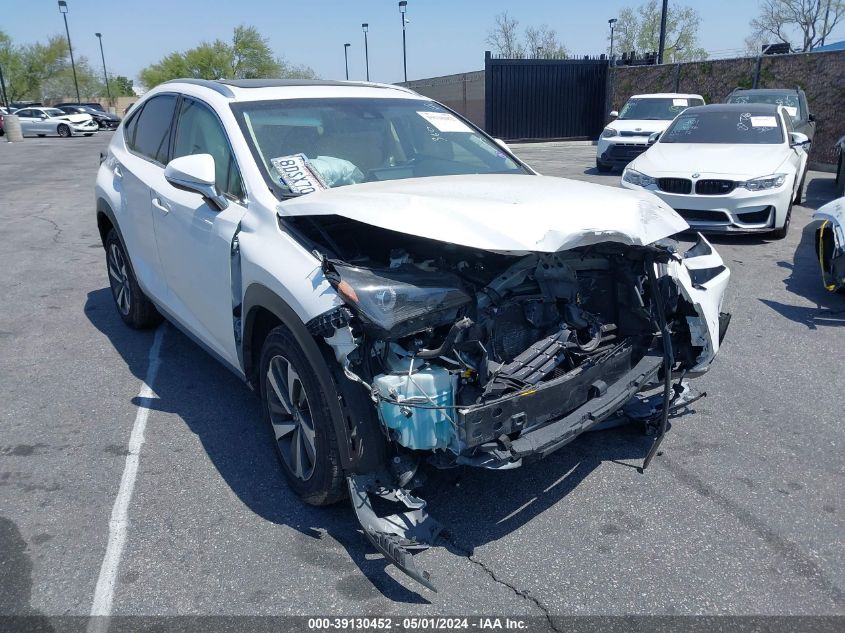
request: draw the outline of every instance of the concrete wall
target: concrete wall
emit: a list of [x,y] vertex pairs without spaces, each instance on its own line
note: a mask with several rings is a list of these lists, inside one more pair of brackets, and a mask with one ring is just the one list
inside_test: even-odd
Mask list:
[[[816,131],[810,157],[812,163],[835,164],[839,155],[833,144],[845,134],[845,51],[824,52],[766,56],[761,57],[758,88],[789,88],[799,86],[806,91],[811,113],[816,116]],[[752,88],[757,65],[757,57],[654,66],[622,67],[612,68],[610,80],[610,109],[620,109],[630,95],[639,93],[676,91],[701,94],[707,103],[721,103],[735,87]]]
[[464,116],[483,129],[485,113],[485,71],[470,72],[411,81],[400,84],[417,92],[440,102]]

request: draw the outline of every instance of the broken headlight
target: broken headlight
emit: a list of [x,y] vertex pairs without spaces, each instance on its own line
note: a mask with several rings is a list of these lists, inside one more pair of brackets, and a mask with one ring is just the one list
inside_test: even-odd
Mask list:
[[358,314],[366,325],[377,328],[382,336],[393,338],[413,333],[429,327],[435,327],[454,320],[457,315],[457,309],[471,301],[471,297],[461,289],[460,279],[452,274],[402,269],[375,270],[349,266],[335,265],[334,270],[337,277],[335,287],[339,294]]

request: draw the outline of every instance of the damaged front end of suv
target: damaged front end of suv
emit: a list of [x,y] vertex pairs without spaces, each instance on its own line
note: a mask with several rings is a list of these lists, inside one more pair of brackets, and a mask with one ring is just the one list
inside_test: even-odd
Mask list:
[[[404,572],[433,590],[429,574],[416,568],[409,550],[424,547],[434,539],[441,527],[425,513],[423,501],[409,494],[417,482],[417,467],[424,462],[442,468],[463,465],[507,470],[546,456],[616,413],[641,391],[660,388],[651,422],[657,437],[643,467],[651,460],[666,428],[669,409],[682,390],[681,379],[704,373],[716,355],[730,317],[719,310],[730,272],[703,236],[683,254],[671,238],[645,243],[612,231],[582,231],[579,236],[537,241],[537,249],[478,248],[477,239],[454,236],[451,242],[334,214],[285,217],[284,224],[322,260],[322,271],[344,303],[311,322],[308,329],[330,347],[346,379],[359,384],[375,410],[387,449],[382,472],[351,475],[347,480],[355,511],[370,541]],[[369,501],[371,494],[404,504],[406,512],[379,518]]]

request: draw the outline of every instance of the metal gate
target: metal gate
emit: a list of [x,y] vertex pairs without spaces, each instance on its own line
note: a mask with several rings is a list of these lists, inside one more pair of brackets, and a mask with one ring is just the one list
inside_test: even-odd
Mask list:
[[486,131],[496,138],[510,139],[598,138],[605,120],[606,81],[608,64],[607,59],[498,59],[487,52],[485,56],[485,75]]

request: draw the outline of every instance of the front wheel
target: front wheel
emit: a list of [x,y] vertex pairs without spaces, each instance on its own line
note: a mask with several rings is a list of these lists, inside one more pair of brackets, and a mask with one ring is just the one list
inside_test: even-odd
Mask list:
[[790,202],[786,215],[783,226],[779,228],[774,230],[771,234],[773,238],[778,240],[783,239],[787,236],[790,226],[793,203]]
[[122,319],[126,324],[135,329],[146,329],[159,324],[162,318],[151,301],[145,295],[138,284],[123,246],[115,230],[111,228],[106,239],[107,269],[114,302]]
[[329,505],[343,499],[346,493],[338,446],[327,398],[332,397],[321,389],[316,373],[302,349],[289,329],[279,325],[269,333],[263,345],[260,364],[262,415],[270,428],[282,470],[290,486],[306,503],[317,506]]
[[604,163],[596,159],[596,167],[599,172],[604,173],[609,173],[612,169],[612,165]]
[[71,137],[71,131],[69,127],[65,124],[60,124],[57,129],[57,132],[60,137]]

